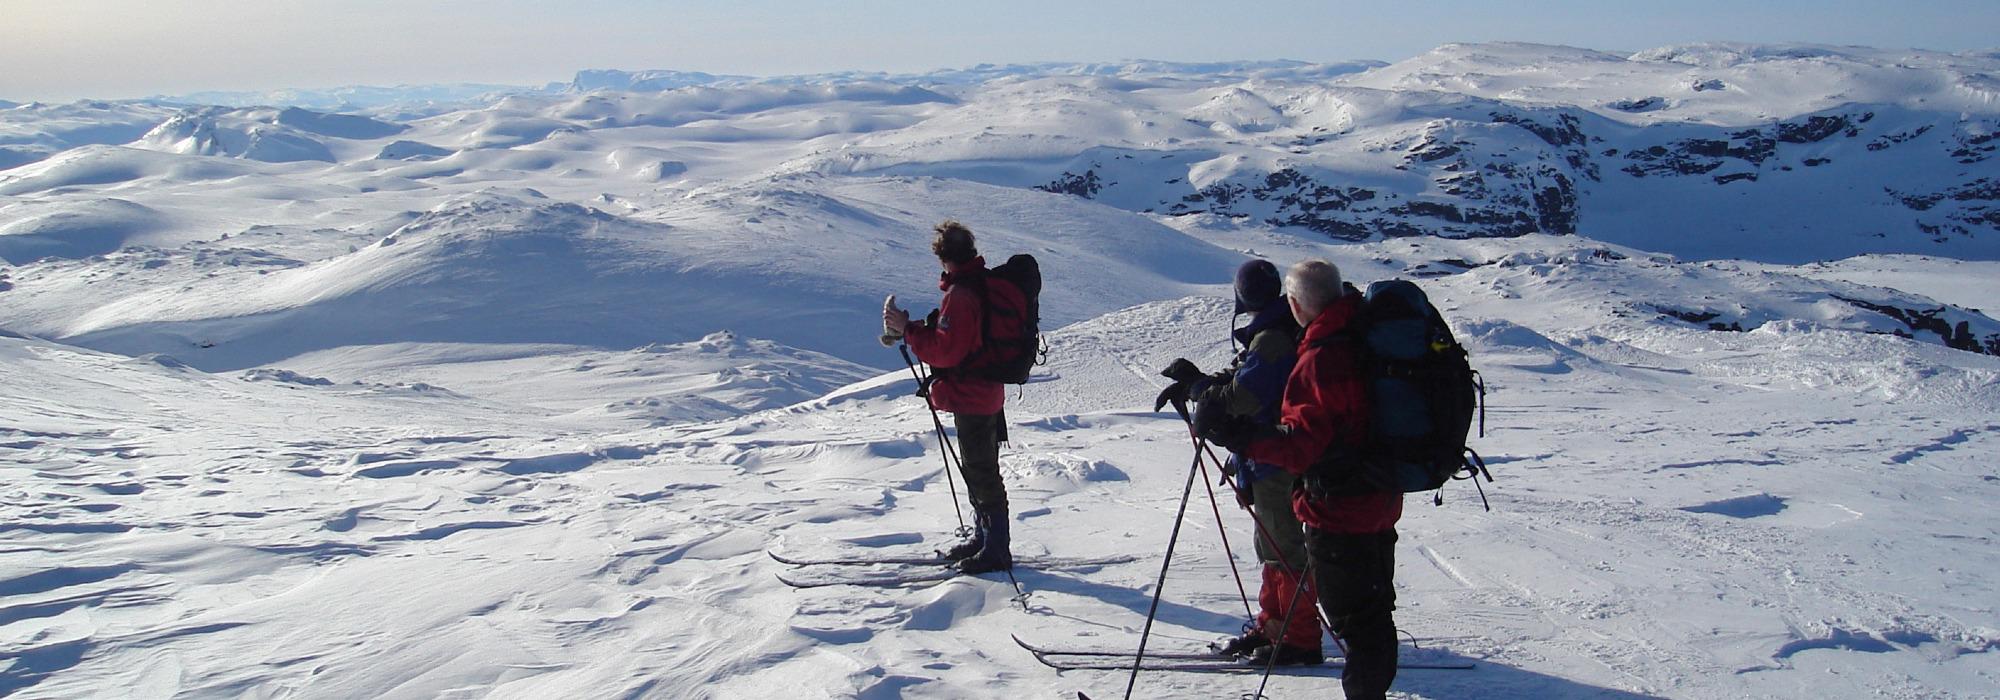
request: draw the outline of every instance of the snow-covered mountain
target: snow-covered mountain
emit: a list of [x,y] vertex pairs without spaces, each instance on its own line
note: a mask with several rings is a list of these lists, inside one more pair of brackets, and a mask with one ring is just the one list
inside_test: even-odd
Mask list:
[[[672,318],[704,312],[700,293],[638,325],[590,308],[602,291],[529,274],[532,265],[481,272],[494,288],[532,297],[560,324],[496,323],[434,308],[437,299],[387,305],[301,283],[306,299],[267,301],[266,281],[330,274],[352,283],[388,268],[380,240],[424,210],[464,231],[554,227],[619,229],[668,244],[638,267],[668,265],[662,276],[612,284],[641,295],[674,287],[692,266],[742,267],[728,249],[671,264],[683,238],[759,242],[783,228],[795,243],[746,268],[758,287],[829,289],[824,325],[777,322],[785,340],[862,360],[866,341],[828,342],[830,330],[863,322],[863,299],[885,288],[912,289],[923,273],[879,254],[825,263],[825,249],[866,250],[877,240],[919,238],[929,220],[962,215],[1005,233],[1043,226],[1123,233],[1157,243],[1135,247],[1111,232],[1087,236],[1099,256],[1140,249],[1189,258],[1172,266],[1171,283],[1222,281],[1214,257],[1177,248],[1161,217],[1226,217],[1330,240],[1576,235],[1694,259],[1739,258],[1789,263],[1901,252],[1990,260],[2000,255],[2000,211],[1993,208],[1991,56],[1816,47],[1688,46],[1621,56],[1555,46],[1451,45],[1403,63],[1372,67],[1273,63],[996,66],[911,76],[782,80],[665,72],[586,71],[562,93],[507,95],[484,107],[407,121],[288,108],[193,108],[176,111],[126,145],[81,147],[0,173],[0,207],[15,219],[0,247],[15,264],[50,256],[53,275],[72,276],[78,259],[142,245],[159,250],[83,266],[140,264],[150,297],[216,298],[161,317],[124,282],[52,298],[27,285],[1,302],[19,330],[126,352],[188,353],[197,367],[230,368],[272,353],[406,338],[382,329],[423,325],[444,341],[524,334],[523,342],[568,342],[610,348],[696,339],[716,327]],[[189,248],[252,251],[301,270],[233,268],[200,276],[193,294],[166,294],[158,256],[209,255]],[[368,308],[367,339],[292,332],[298,315],[277,309],[339,303],[336,296]],[[1053,306],[1060,323],[1188,290],[1151,284],[1139,294],[1106,290],[1084,308]],[[1993,338],[1956,335],[1959,312],[1906,303],[1889,316],[1938,315],[1959,347],[1986,347]],[[441,210],[497,187],[546,203]],[[17,130],[81,119],[77,111],[22,107]],[[589,252],[577,273],[622,280],[632,267]],[[503,331],[439,331],[438,318]],[[278,240],[280,230],[344,232]],[[838,238],[801,237],[801,227],[822,227]],[[456,266],[447,256],[396,265]],[[577,219],[541,217],[566,202]],[[243,200],[274,202],[266,211],[242,212]],[[69,126],[42,141],[81,138]],[[543,295],[544,283],[584,291]],[[1093,202],[1135,214],[1121,220]],[[236,358],[227,347],[259,348]]]
[[528,86],[474,83],[455,84],[379,86],[348,86],[318,89],[290,89],[267,91],[208,91],[147,98],[151,102],[185,105],[211,105],[232,107],[287,106],[323,111],[357,111],[390,110],[410,112],[429,110],[445,110],[474,107],[505,95],[544,89]]
[[[240,99],[0,106],[0,696],[1002,697],[1110,694],[1123,674],[1047,670],[1008,638],[1117,647],[1136,641],[1193,454],[1179,419],[1146,411],[1173,357],[1219,368],[1230,356],[1227,281],[1246,257],[1335,259],[1351,280],[1419,279],[1486,376],[1490,513],[1461,485],[1437,508],[1414,496],[1402,527],[1400,620],[1416,658],[1476,662],[1477,671],[1407,671],[1397,685],[1408,697],[1982,697],[2000,682],[1992,460],[2000,415],[2000,210],[1994,209],[2000,56],[1817,46],[1692,45],[1625,54],[1524,44],[1452,45],[1401,63],[1066,63],[767,78],[664,71],[584,71],[568,84],[466,93],[417,89]],[[1010,397],[1005,458],[1022,553],[1105,558],[1085,569],[1021,568],[1025,608],[1005,581],[967,578],[914,589],[788,588],[764,552],[929,551],[955,524],[935,435],[899,356],[875,341],[883,295],[925,312],[938,294],[928,229],[947,217],[968,223],[989,260],[1027,251],[1041,259],[1049,362]],[[1195,645],[1236,631],[1242,613],[1228,555],[1247,556],[1248,521],[1228,512],[1232,549],[1194,512],[1167,580],[1155,648]],[[1249,692],[1255,678],[1146,673],[1139,695],[1207,698]],[[1269,697],[1320,696],[1333,686],[1324,673],[1277,677]]]
[[124,144],[139,138],[171,116],[174,109],[154,105],[97,101],[80,101],[61,106],[36,103],[21,105],[10,103],[0,107],[0,171],[39,161],[69,149],[94,144]]
[[357,140],[379,139],[400,133],[408,127],[354,115],[320,113],[298,108],[274,109],[263,108],[241,109],[210,107],[182,111],[148,132],[136,144],[143,148],[181,154],[227,156],[267,162],[335,161],[333,154],[318,138],[329,137]]

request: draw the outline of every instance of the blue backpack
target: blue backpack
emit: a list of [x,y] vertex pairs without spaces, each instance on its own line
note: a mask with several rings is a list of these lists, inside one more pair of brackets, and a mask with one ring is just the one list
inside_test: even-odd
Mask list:
[[[1358,314],[1346,330],[1315,344],[1351,343],[1362,375],[1371,417],[1368,435],[1362,447],[1336,450],[1322,458],[1307,480],[1307,487],[1327,495],[1436,491],[1453,479],[1492,478],[1480,456],[1466,444],[1477,412],[1483,437],[1483,381],[1470,366],[1468,352],[1458,344],[1440,314],[1417,285],[1400,279],[1371,283]],[[1441,491],[1432,500],[1442,505]]]

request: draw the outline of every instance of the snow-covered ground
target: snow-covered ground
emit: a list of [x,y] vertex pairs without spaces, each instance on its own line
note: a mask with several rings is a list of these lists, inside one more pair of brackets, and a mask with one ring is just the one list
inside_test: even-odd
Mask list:
[[[476,96],[429,88],[471,107],[386,106],[344,115],[280,106],[181,109],[154,102],[15,106],[0,114],[0,358],[0,695],[36,697],[1106,697],[1121,692],[1123,672],[1048,670],[1008,639],[1118,647],[1137,640],[1193,453],[1179,419],[1147,411],[1167,361],[1227,362],[1228,274],[1245,257],[1334,259],[1353,281],[1416,277],[1446,312],[1486,379],[1490,513],[1462,482],[1436,507],[1413,495],[1401,529],[1399,622],[1419,659],[1475,661],[1476,671],[1404,671],[1396,689],[1410,697],[1993,697],[2000,686],[2000,520],[2000,320],[2000,236],[1991,202],[1995,56],[1801,47],[1697,46],[1624,55],[1499,43],[1451,47],[1399,64],[1055,64],[930,74],[761,79],[663,72],[586,72],[572,86]],[[1020,554],[1108,558],[1116,564],[1016,570],[1027,599],[993,575],[901,589],[784,586],[775,552],[930,551],[957,525],[935,435],[898,355],[876,344],[875,308],[888,292],[922,312],[937,293],[927,229],[945,217],[971,224],[990,259],[1030,251],[1043,262],[1050,363],[1011,397],[1004,461]],[[1199,486],[1166,584],[1153,649],[1199,644],[1235,633],[1245,613],[1204,487]],[[1154,673],[1140,676],[1136,697],[1233,697],[1256,689],[1256,677]],[[1327,697],[1339,686],[1326,674],[1275,677],[1268,697]],[[1218,494],[1231,548],[1248,569],[1249,521]],[[1355,227],[1442,234],[1347,241]]]

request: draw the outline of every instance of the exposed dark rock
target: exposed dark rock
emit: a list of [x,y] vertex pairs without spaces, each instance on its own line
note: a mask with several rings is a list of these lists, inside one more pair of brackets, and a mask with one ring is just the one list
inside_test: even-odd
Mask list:
[[1908,309],[1897,306],[1876,303],[1834,295],[1835,299],[1884,315],[1901,323],[1912,331],[1933,333],[1938,336],[1943,344],[1954,349],[1990,355],[2000,355],[2000,333],[1990,334],[1983,340],[1975,337],[1971,332],[1969,322],[1963,320],[1954,325],[1944,318],[1951,307],[1943,306],[1932,309]]
[[1692,83],[1691,89],[1696,92],[1722,90],[1727,89],[1727,85],[1720,80],[1716,79],[1708,79],[1704,80],[1698,80]]
[[1380,230],[1390,230],[1385,221],[1349,213],[1353,203],[1373,200],[1378,196],[1376,192],[1356,187],[1337,187],[1321,184],[1305,173],[1288,168],[1267,175],[1253,186],[1228,182],[1217,183],[1184,196],[1168,207],[1167,213],[1175,215],[1206,213],[1238,217],[1250,215],[1242,208],[1253,207],[1253,203],[1268,203],[1277,211],[1263,220],[1269,225],[1300,227],[1343,240],[1366,240]]
[[1927,219],[1916,222],[1918,230],[1931,237],[1932,241],[1945,242],[1952,235],[1971,237],[1982,233],[1993,234],[2000,232],[2000,197],[2000,180],[1982,178],[1936,193],[1903,193],[1890,188],[1884,188],[1890,198],[1915,211],[1928,213]]
[[1730,143],[1726,141],[1716,140],[1695,139],[1680,142],[1680,149],[1683,153],[1710,158],[1719,158],[1728,155],[1730,151]]
[[1902,143],[1921,136],[1932,129],[1932,125],[1926,125],[1911,131],[1881,136],[1867,145],[1868,151],[1879,151],[1884,150],[1894,145]]
[[1962,164],[1971,164],[1981,162],[1987,159],[2000,145],[1995,143],[2000,137],[1994,133],[1989,132],[1981,134],[1960,134],[1956,137],[1959,148],[1951,152],[1951,156]]
[[1829,158],[1804,158],[1802,164],[1808,167],[1815,167],[1832,162]]
[[1456,155],[1461,151],[1455,145],[1434,143],[1427,140],[1416,149],[1411,152],[1411,158],[1421,162],[1432,162]]
[[1727,324],[1714,320],[1722,317],[1722,313],[1709,311],[1689,311],[1661,305],[1654,305],[1655,310],[1664,315],[1695,325],[1705,325],[1706,329],[1718,331],[1741,332],[1747,331],[1738,320],[1731,320]]
[[[1314,217],[1303,214],[1296,214],[1284,219],[1275,218],[1266,219],[1266,223],[1275,226],[1296,226],[1342,240],[1357,241],[1366,240],[1374,234],[1371,228],[1360,224],[1335,219]],[[1420,231],[1409,235],[1421,235]]]
[[1775,155],[1776,142],[1756,128],[1731,133],[1729,139],[1685,139],[1665,146],[1657,145],[1645,149],[1626,152],[1625,159],[1634,162],[1621,170],[1636,177],[1651,175],[1703,175],[1722,167],[1726,159],[1741,160],[1753,166],[1760,166]]
[[1195,193],[1184,197],[1182,201],[1201,202],[1208,202],[1219,208],[1226,208],[1242,197],[1248,190],[1244,185],[1230,183],[1217,183],[1201,189]]
[[1755,172],[1743,172],[1741,173],[1733,173],[1716,176],[1712,179],[1719,185],[1725,185],[1733,182],[1742,181],[1755,181],[1759,178]]
[[1945,198],[1943,194],[1920,195],[1900,195],[1891,189],[1885,188],[1888,193],[1908,208],[1919,211],[1925,211],[1931,209]]
[[1664,108],[1666,104],[1665,99],[1656,96],[1642,98],[1614,101],[1605,106],[1611,109],[1631,113],[1640,113],[1654,111]]
[[1536,221],[1526,212],[1515,210],[1505,210],[1467,207],[1463,208],[1448,203],[1424,201],[1413,201],[1406,204],[1386,209],[1384,213],[1403,218],[1432,218],[1455,224],[1476,224],[1488,237],[1517,237],[1537,232]]
[[1545,232],[1558,235],[1575,235],[1578,216],[1578,198],[1574,187],[1570,180],[1560,174],[1553,174],[1554,184],[1536,192],[1534,198],[1537,225]]
[[1484,179],[1478,171],[1456,173],[1433,180],[1440,187],[1445,194],[1475,200],[1486,198],[1489,192],[1485,186]]
[[2000,201],[2000,182],[1982,178],[1950,191],[1951,199],[1961,202],[1980,201]]
[[1558,125],[1550,126],[1520,115],[1495,112],[1490,115],[1494,122],[1513,124],[1529,131],[1549,145],[1559,147],[1586,143],[1585,135],[1581,132],[1579,120],[1575,116],[1565,113],[1555,114]]
[[1852,125],[1847,116],[1813,116],[1800,123],[1782,122],[1776,126],[1777,140],[1781,142],[1798,144],[1818,142],[1844,132],[1850,138],[1858,135],[1858,128]]
[[1067,194],[1088,199],[1094,198],[1102,187],[1094,167],[1079,175],[1067,171],[1050,183],[1035,186],[1034,189],[1052,193]]
[[1758,165],[1776,155],[1776,142],[1759,130],[1752,129],[1732,133],[1732,146],[1723,154],[1727,157],[1736,158]]

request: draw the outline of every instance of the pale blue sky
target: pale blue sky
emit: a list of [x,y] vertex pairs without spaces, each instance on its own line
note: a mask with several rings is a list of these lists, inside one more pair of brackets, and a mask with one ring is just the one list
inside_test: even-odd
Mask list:
[[0,0],[0,100],[111,98],[198,91],[454,82],[533,84],[563,80],[581,68],[672,69],[761,75],[849,70],[919,71],[976,64],[1042,61],[1293,59],[1313,61],[1408,58],[1442,43],[1515,40],[1629,51],[1697,41],[1803,42],[1953,50],[2000,48],[2000,0],[1757,0],[1650,2],[1564,0],[1512,3],[1461,0],[1229,2],[1225,0],[930,2],[871,0],[721,0],[706,2],[459,0]]

